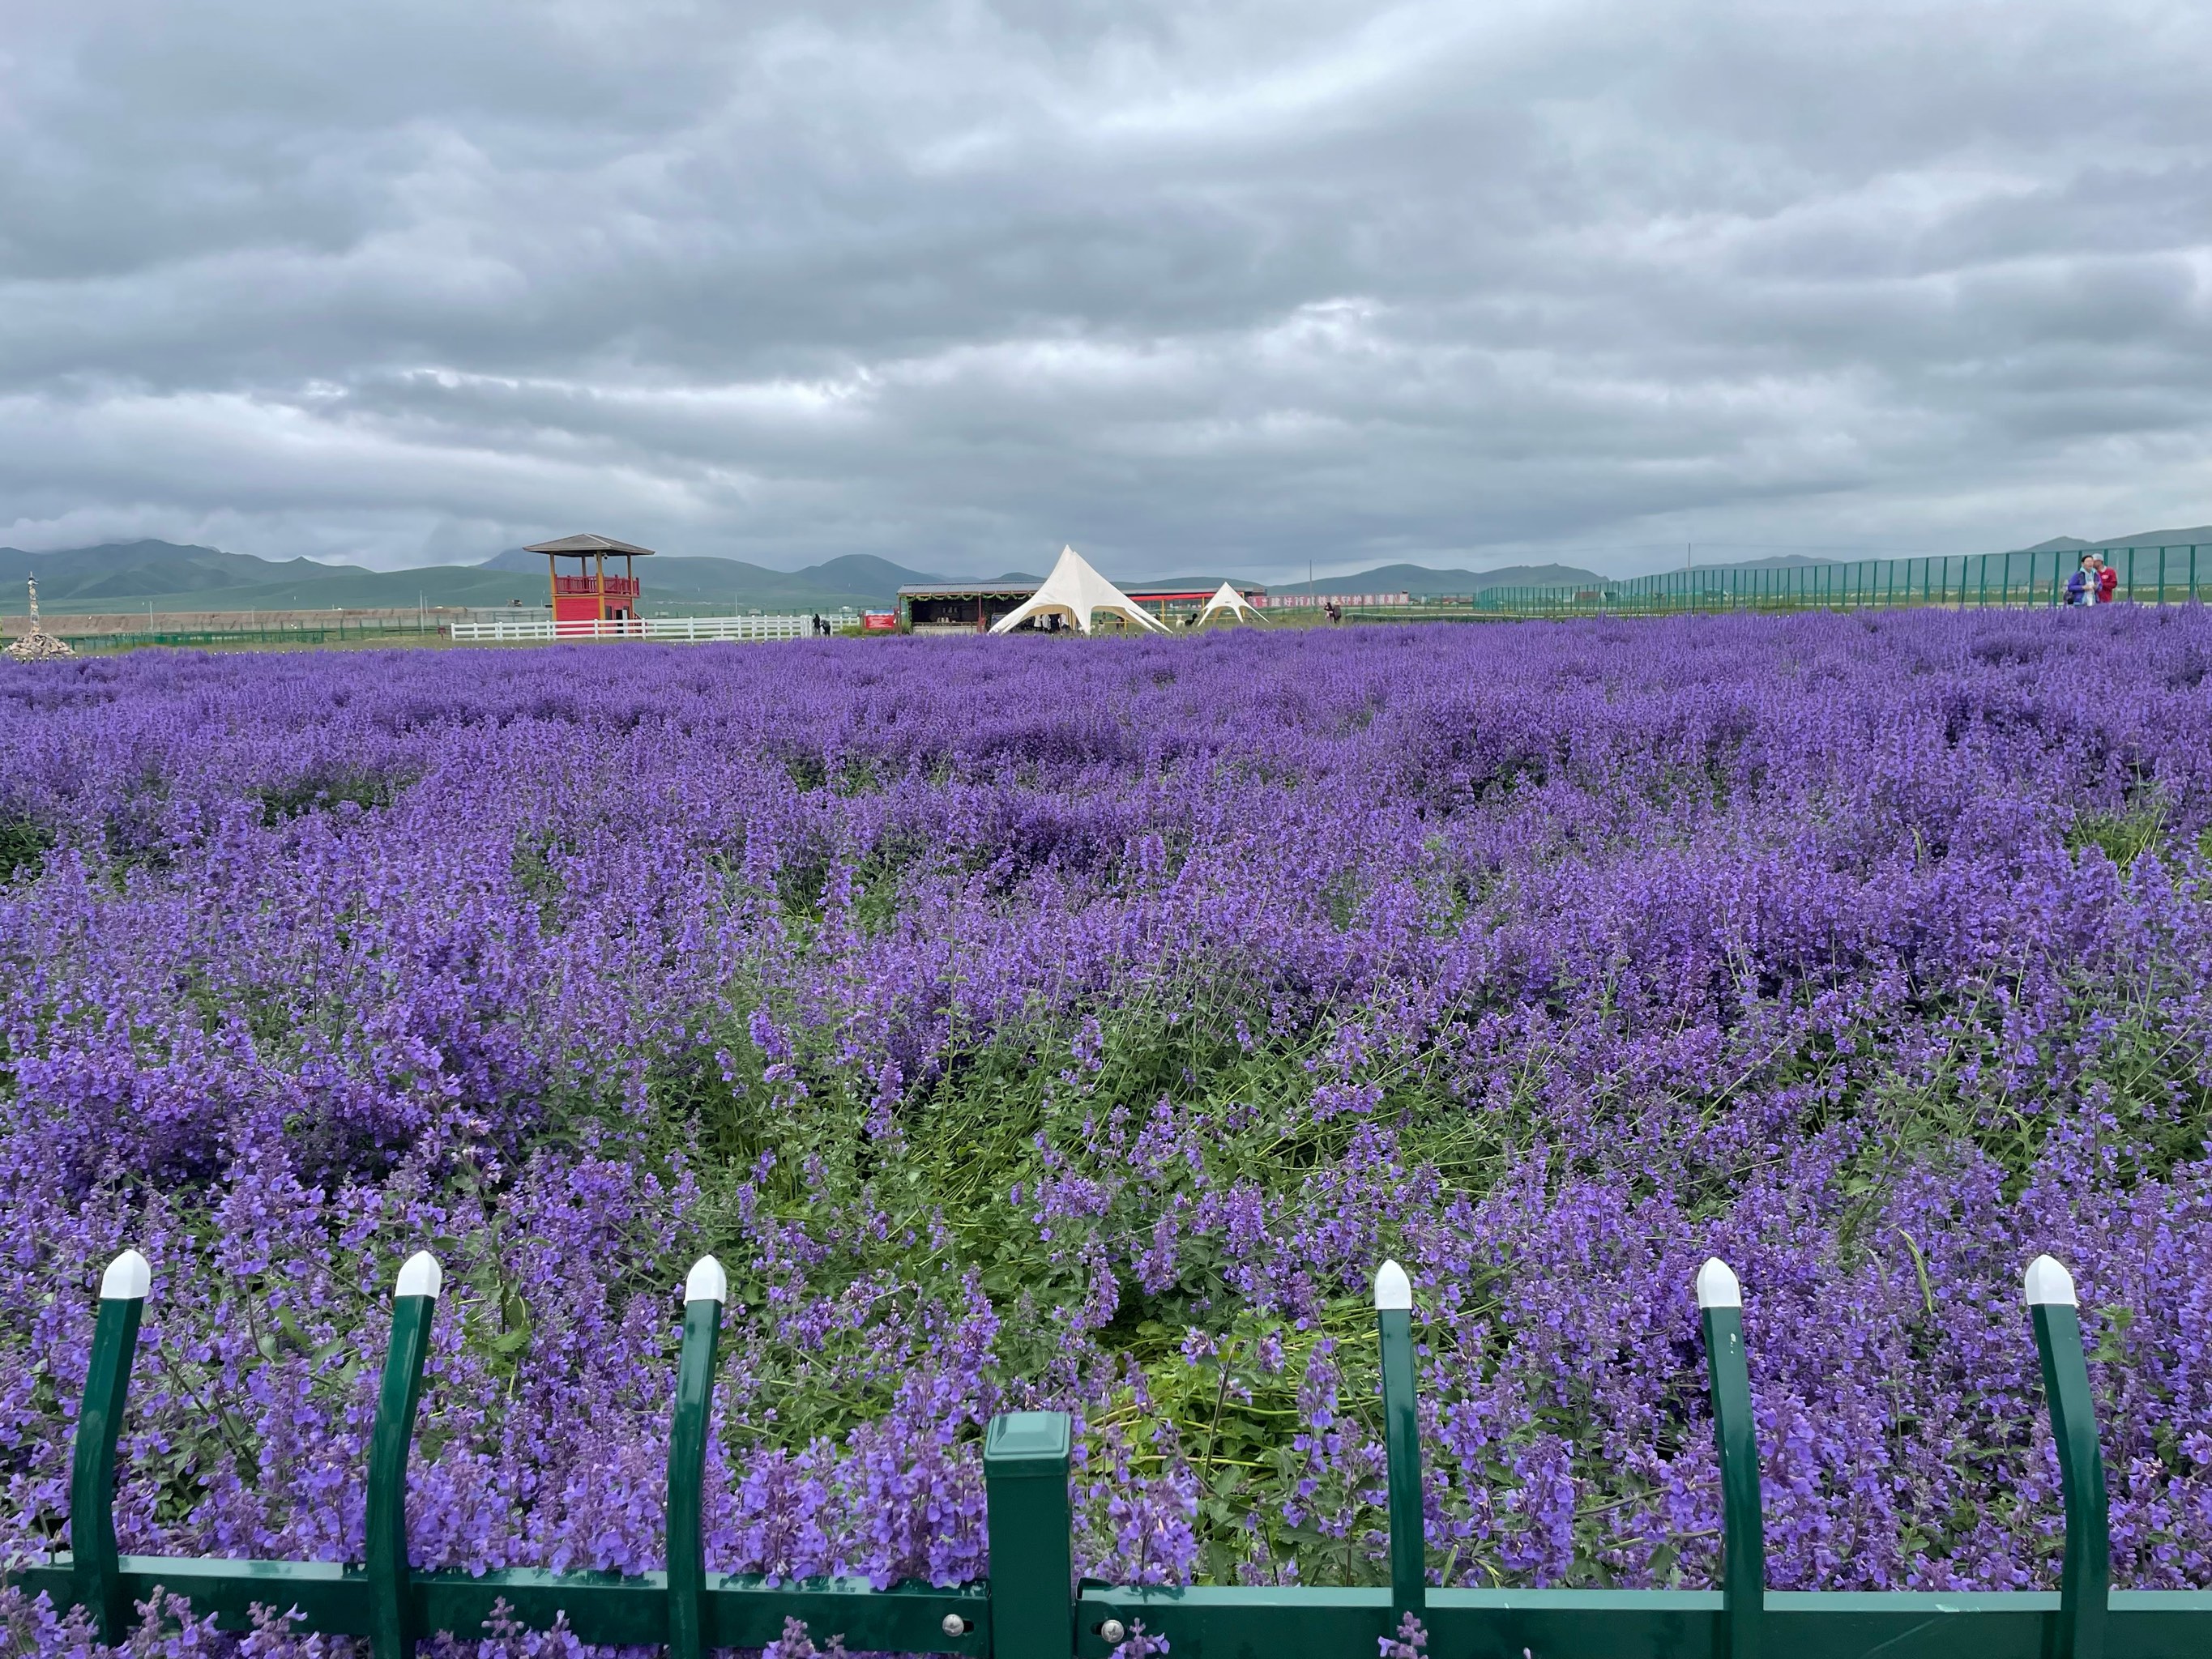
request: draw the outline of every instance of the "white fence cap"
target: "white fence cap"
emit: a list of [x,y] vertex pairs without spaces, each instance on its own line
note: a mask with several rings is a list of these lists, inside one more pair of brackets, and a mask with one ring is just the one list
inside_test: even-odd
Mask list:
[[1376,1274],[1374,1283],[1374,1305],[1377,1310],[1410,1310],[1413,1304],[1410,1282],[1403,1268],[1393,1260],[1386,1260]]
[[426,1251],[418,1251],[404,1263],[398,1278],[394,1296],[398,1297],[439,1297],[442,1286],[442,1270],[434,1257]]
[[1708,1259],[1698,1273],[1695,1282],[1696,1297],[1700,1309],[1741,1308],[1742,1304],[1740,1280],[1735,1272],[1717,1257]]
[[708,1255],[702,1257],[690,1269],[684,1284],[684,1298],[687,1303],[703,1301],[726,1304],[727,1300],[727,1280],[725,1270],[715,1256]]
[[105,1271],[100,1283],[100,1297],[103,1300],[142,1300],[147,1297],[150,1285],[150,1269],[147,1259],[133,1248],[125,1250],[112,1261]]
[[2037,1257],[2028,1265],[2024,1276],[2025,1300],[2028,1305],[2078,1305],[2075,1282],[2066,1267],[2046,1253]]

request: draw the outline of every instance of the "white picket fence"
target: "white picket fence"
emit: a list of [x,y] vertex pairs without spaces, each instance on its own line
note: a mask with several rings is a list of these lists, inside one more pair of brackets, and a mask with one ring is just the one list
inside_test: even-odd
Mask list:
[[1407,592],[1372,593],[1294,593],[1255,595],[1251,603],[1261,609],[1315,608],[1333,605],[1346,608],[1373,608],[1403,607],[1411,605],[1411,596]]
[[546,617],[524,617],[451,623],[451,635],[456,642],[520,642],[580,640],[641,639],[672,642],[785,640],[807,637],[811,630],[810,617],[754,615],[701,617],[654,617],[555,623]]

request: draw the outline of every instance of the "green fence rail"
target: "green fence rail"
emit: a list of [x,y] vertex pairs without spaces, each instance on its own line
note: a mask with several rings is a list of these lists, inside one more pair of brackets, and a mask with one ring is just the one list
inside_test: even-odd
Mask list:
[[1074,1577],[1070,1491],[1071,1419],[1057,1412],[1006,1413],[990,1422],[982,1453],[991,1577],[957,1589],[835,1579],[775,1582],[706,1571],[701,1525],[702,1474],[726,1278],[711,1256],[689,1274],[667,1476],[667,1570],[634,1577],[512,1569],[477,1574],[414,1569],[406,1549],[406,1472],[442,1273],[427,1252],[402,1267],[368,1458],[365,1558],[360,1565],[119,1554],[112,1512],[119,1431],[150,1270],[143,1256],[128,1250],[106,1270],[73,1455],[69,1553],[11,1572],[10,1581],[64,1608],[84,1607],[106,1641],[122,1638],[137,1607],[164,1590],[228,1629],[247,1628],[254,1606],[291,1613],[299,1629],[368,1638],[374,1659],[403,1659],[429,1633],[480,1634],[501,1601],[522,1626],[550,1630],[559,1617],[587,1644],[665,1646],[676,1659],[779,1640],[790,1618],[854,1650],[1060,1659],[1168,1651],[1179,1659],[1361,1659],[1392,1639],[1425,1633],[1428,1659],[2200,1659],[2212,1651],[2212,1591],[2111,1591],[2106,1486],[2071,1276],[2048,1255],[2029,1266],[2025,1287],[2060,1467],[2066,1534],[2057,1592],[1782,1592],[1765,1589],[1759,1474],[1738,1279],[1716,1259],[1696,1276],[1719,1460],[1723,1519],[1722,1583],[1718,1590],[1489,1590],[1433,1587],[1424,1530],[1411,1285],[1395,1263],[1384,1263],[1375,1281],[1385,1429],[1390,1581],[1387,1588],[1111,1586]]
[[1723,567],[1687,569],[1595,585],[1488,589],[1452,603],[1474,612],[1513,615],[1648,614],[1687,611],[1938,607],[1972,609],[2052,607],[2064,604],[2066,584],[2085,551],[2101,552],[2118,578],[2114,599],[2160,605],[2202,599],[2212,586],[2212,545],[2179,544],[1873,560],[1775,568]]

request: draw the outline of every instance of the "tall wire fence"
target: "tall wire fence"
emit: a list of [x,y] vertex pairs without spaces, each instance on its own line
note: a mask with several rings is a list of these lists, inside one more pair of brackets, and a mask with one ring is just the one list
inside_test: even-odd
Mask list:
[[1857,561],[1778,567],[1698,568],[1584,586],[1496,587],[1454,601],[1429,600],[1483,613],[1507,615],[1650,614],[1693,611],[1942,607],[1966,609],[2056,607],[2066,604],[2068,582],[2086,551],[2100,552],[2118,577],[2113,599],[2164,605],[2200,599],[2212,582],[2212,544],[2061,550]]

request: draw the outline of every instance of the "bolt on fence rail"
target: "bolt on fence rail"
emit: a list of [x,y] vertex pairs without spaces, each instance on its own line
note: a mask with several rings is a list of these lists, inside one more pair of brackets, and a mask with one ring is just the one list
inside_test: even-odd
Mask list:
[[1796,1659],[2191,1659],[2212,1655],[2212,1591],[2111,1591],[2106,1491],[2071,1276],[2047,1255],[2031,1263],[2024,1281],[2060,1466],[2066,1526],[2059,1592],[1778,1592],[1765,1589],[1759,1472],[1737,1275],[1716,1258],[1696,1275],[1720,1468],[1723,1516],[1722,1588],[1710,1591],[1475,1590],[1430,1586],[1419,1442],[1412,1284],[1397,1263],[1385,1262],[1374,1280],[1385,1426],[1390,1580],[1388,1588],[1115,1586],[1074,1578],[1070,1486],[1071,1419],[1058,1412],[1006,1413],[991,1420],[983,1450],[991,1577],[956,1589],[831,1578],[781,1583],[705,1571],[701,1522],[703,1466],[726,1277],[714,1257],[702,1257],[688,1275],[667,1480],[667,1570],[633,1577],[511,1569],[480,1574],[416,1571],[407,1560],[404,1482],[442,1271],[427,1252],[401,1267],[368,1468],[366,1557],[361,1565],[120,1555],[112,1518],[117,1447],[150,1266],[128,1249],[106,1269],[73,1455],[69,1553],[13,1571],[10,1581],[64,1608],[82,1607],[109,1643],[125,1637],[132,1609],[163,1589],[229,1629],[246,1628],[254,1605],[293,1613],[300,1629],[368,1638],[374,1659],[405,1659],[428,1633],[478,1634],[502,1600],[523,1626],[547,1630],[561,1617],[587,1644],[665,1646],[674,1659],[701,1659],[707,1648],[765,1646],[792,1617],[855,1650],[1035,1659],[1108,1659],[1142,1626],[1180,1659],[1349,1659],[1372,1654],[1410,1618],[1427,1632],[1429,1659],[1755,1659],[1787,1650]]

